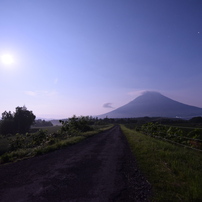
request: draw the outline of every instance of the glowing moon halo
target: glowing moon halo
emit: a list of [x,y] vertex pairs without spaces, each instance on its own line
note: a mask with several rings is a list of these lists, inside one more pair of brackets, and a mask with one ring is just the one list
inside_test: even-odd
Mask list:
[[1,57],[1,62],[5,65],[10,65],[14,63],[14,60],[12,55],[8,54],[3,54]]

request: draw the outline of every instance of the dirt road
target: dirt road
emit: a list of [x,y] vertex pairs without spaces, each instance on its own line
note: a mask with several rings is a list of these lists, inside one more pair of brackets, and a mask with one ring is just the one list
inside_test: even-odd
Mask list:
[[58,202],[62,201],[83,202],[88,201],[96,202],[119,201],[148,201],[148,197],[150,193],[150,185],[141,174],[137,167],[135,160],[132,155],[125,137],[121,132],[119,126],[115,126],[115,127],[105,132],[98,134],[70,147],[30,159],[11,164],[0,166],[0,201],[5,202],[26,202],[30,201],[43,202]]

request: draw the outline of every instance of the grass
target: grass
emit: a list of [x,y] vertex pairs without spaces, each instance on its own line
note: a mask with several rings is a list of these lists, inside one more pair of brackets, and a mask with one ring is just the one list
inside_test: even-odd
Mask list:
[[[59,149],[75,144],[89,137],[99,133],[100,132],[107,130],[108,130],[114,126],[112,125],[104,125],[106,126],[101,126],[96,128],[95,130],[82,133],[77,136],[68,137],[65,139],[61,140],[55,139],[55,141],[51,144],[43,145],[32,148],[19,149],[15,151],[7,152],[6,152],[0,156],[0,164],[4,163],[13,162],[24,159],[25,158],[29,158],[34,157],[34,156],[43,154]],[[2,150],[5,146],[4,142],[5,143],[7,144],[9,143],[4,141],[6,141],[5,137],[1,143],[1,139],[0,141],[0,147],[2,144]]]
[[45,127],[33,127],[32,126],[31,131],[35,131],[34,132],[40,129],[45,130],[49,133],[55,133],[60,130],[62,126],[49,126]]
[[87,137],[84,136],[74,136],[76,137],[72,137],[68,139],[60,141],[52,145],[50,145],[43,147],[36,148],[34,151],[35,154],[38,155],[44,154],[52,151],[66,147],[70,145],[76,144],[77,143],[81,141]]
[[9,143],[8,139],[2,136],[0,136],[0,155],[1,155],[9,150]]
[[202,201],[202,153],[181,147],[147,136],[136,131],[127,128],[123,125],[121,125],[121,129],[126,136],[132,151],[136,158],[140,168],[145,175],[148,180],[152,185],[153,191],[152,201]]

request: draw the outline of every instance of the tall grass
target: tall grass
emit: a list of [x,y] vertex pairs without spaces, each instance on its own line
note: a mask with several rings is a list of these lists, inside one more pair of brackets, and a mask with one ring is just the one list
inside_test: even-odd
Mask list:
[[134,130],[129,129],[122,125],[121,124],[121,129],[126,136],[132,151],[136,158],[140,168],[152,185],[153,189],[153,194],[152,201],[202,201],[202,153],[174,145],[145,135],[138,132]]

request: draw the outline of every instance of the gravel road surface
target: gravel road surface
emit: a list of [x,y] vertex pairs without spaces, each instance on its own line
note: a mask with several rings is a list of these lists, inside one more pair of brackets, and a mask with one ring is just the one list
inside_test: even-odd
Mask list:
[[40,156],[10,164],[0,166],[0,201],[3,202],[62,202],[94,202],[123,201],[127,202],[134,201],[149,201],[151,186],[138,169],[135,159],[131,153],[125,137],[122,133],[119,126],[116,126],[111,129],[86,139],[78,144]]

